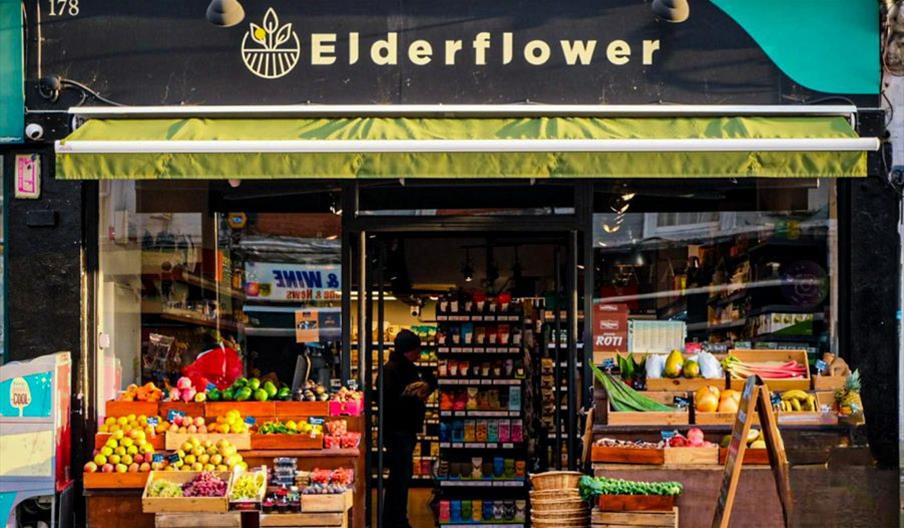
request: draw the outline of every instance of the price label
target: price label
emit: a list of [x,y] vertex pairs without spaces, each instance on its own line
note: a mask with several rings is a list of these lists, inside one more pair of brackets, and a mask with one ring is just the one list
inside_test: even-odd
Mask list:
[[154,453],[152,456],[152,462],[155,463],[162,463],[164,460],[164,455],[161,453]]
[[256,421],[255,417],[251,416],[245,416],[244,421],[247,425],[251,426],[255,425]]
[[309,417],[308,422],[312,425],[323,425],[325,422],[324,418],[318,417]]
[[167,461],[171,464],[181,461],[179,456],[178,453],[174,453],[167,456]]
[[174,420],[177,416],[182,417],[186,416],[184,412],[179,410],[172,409],[168,411],[167,417],[167,421],[171,422],[175,421]]
[[156,416],[152,416],[147,419],[147,424],[153,427],[156,427],[159,423],[159,418]]
[[663,440],[667,441],[674,437],[677,433],[677,431],[663,431],[665,430],[661,431],[661,436]]

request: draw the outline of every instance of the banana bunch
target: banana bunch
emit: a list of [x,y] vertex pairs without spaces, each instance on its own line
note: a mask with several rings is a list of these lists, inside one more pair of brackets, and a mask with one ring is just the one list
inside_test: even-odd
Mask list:
[[804,391],[800,390],[790,390],[783,393],[781,397],[781,411],[788,412],[817,411],[818,407],[815,396]]

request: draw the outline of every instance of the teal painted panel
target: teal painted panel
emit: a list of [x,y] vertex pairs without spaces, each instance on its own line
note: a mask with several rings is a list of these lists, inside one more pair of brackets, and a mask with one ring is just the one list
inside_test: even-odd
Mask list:
[[24,98],[23,33],[22,4],[20,0],[0,0],[0,143],[21,143],[24,139]]
[[[33,418],[43,418],[50,417],[53,403],[53,371],[47,371],[27,375],[22,378],[27,383],[30,396],[30,403],[22,409],[22,417]],[[13,381],[20,378],[10,378],[0,382],[0,417],[20,417],[20,410],[11,400],[11,390]]]
[[879,7],[876,0],[711,0],[743,27],[777,66],[790,78],[806,88],[829,93],[862,94],[879,94],[881,74],[879,43]]

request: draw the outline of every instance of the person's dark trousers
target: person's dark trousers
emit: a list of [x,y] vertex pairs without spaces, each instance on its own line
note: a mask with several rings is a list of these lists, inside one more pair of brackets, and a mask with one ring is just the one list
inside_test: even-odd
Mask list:
[[386,466],[389,470],[389,475],[386,486],[383,515],[383,528],[408,528],[408,492],[411,482],[413,467],[413,453],[416,439],[414,433],[392,432],[386,436],[387,455]]

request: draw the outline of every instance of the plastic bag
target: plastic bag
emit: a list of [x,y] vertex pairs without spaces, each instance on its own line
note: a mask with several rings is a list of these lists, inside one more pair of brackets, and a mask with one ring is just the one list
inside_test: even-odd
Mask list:
[[666,360],[666,355],[659,355],[651,354],[646,360],[646,377],[649,379],[657,379],[662,378],[662,374]]
[[198,355],[194,362],[183,368],[182,373],[191,379],[193,386],[202,391],[206,389],[209,383],[213,383],[220,390],[228,388],[234,380],[243,375],[243,367],[241,359],[234,349],[221,345]]
[[718,359],[710,353],[706,352],[699,352],[697,359],[700,369],[701,377],[709,379],[718,379],[724,377],[724,373],[721,365]]

